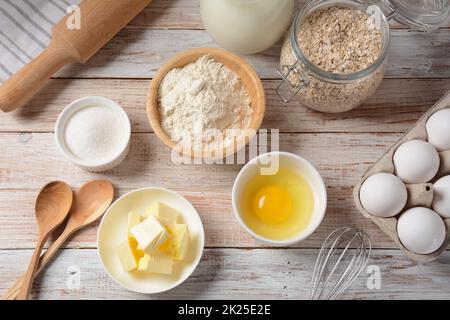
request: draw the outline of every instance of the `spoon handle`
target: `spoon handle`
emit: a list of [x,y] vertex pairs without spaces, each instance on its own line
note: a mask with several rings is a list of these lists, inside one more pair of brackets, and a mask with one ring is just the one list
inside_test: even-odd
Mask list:
[[[70,230],[66,228],[54,242],[52,243],[41,257],[36,271],[35,276],[36,276],[43,270],[53,257],[58,250],[66,241],[73,233],[76,230],[70,229]],[[2,295],[1,300],[12,300],[16,299],[23,284],[25,273],[20,276],[8,290]]]
[[19,293],[17,297],[19,301],[20,300],[27,300],[34,281],[35,275],[37,269],[41,251],[45,243],[46,237],[40,236],[38,241],[27,271],[24,276],[23,284]]

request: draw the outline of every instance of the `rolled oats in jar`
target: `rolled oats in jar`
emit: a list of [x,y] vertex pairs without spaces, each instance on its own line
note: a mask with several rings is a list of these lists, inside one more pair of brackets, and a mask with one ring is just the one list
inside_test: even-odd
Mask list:
[[[276,90],[283,100],[287,102],[296,97],[301,104],[317,111],[334,113],[348,111],[360,105],[375,92],[384,76],[384,69],[389,41],[389,28],[386,18],[382,14],[377,21],[365,11],[365,7],[356,3],[351,5],[349,1],[332,1],[314,0],[307,3],[298,15],[282,47],[279,72],[284,80]],[[287,93],[282,88],[287,84],[289,89]]]
[[283,78],[277,89],[278,94],[286,103],[296,96],[301,104],[321,112],[342,112],[350,110],[361,104],[375,92],[383,77],[390,40],[390,33],[388,20],[392,18],[403,24],[415,29],[430,31],[447,25],[450,14],[450,1],[430,0],[309,0],[298,14],[282,47],[279,75]]

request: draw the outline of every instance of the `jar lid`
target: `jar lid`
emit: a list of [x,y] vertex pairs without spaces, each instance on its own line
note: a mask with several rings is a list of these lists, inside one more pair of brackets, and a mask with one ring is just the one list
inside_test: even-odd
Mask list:
[[446,0],[378,0],[381,8],[387,16],[396,20],[401,23],[420,30],[433,30],[445,25],[447,23],[450,16],[450,1]]

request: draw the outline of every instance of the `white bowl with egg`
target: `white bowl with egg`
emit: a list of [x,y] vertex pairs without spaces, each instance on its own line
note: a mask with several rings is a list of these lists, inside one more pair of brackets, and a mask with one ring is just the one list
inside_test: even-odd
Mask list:
[[[127,289],[138,293],[153,294],[161,293],[174,288],[182,283],[193,273],[200,261],[203,253],[204,243],[204,231],[202,222],[198,213],[189,201],[179,194],[164,188],[150,187],[132,191],[124,195],[115,201],[104,215],[99,227],[97,241],[98,252],[103,266],[108,275],[117,283]],[[138,213],[143,212],[157,202],[164,203],[179,212],[183,223],[187,224],[189,231],[190,242],[188,254],[185,259],[174,265],[173,273],[168,275],[134,272],[125,272],[122,268],[116,252],[117,247],[127,238],[127,231],[128,215],[130,211]]]
[[[305,159],[295,154],[284,152],[270,152],[256,157],[250,161],[242,168],[235,181],[232,192],[232,204],[234,215],[237,220],[244,230],[257,240],[265,244],[276,246],[288,246],[294,244],[307,238],[319,227],[326,213],[327,201],[327,197],[326,188],[323,179],[313,165]],[[265,171],[264,175],[271,175],[270,171],[276,168],[286,169],[303,177],[307,182],[311,189],[314,201],[309,220],[305,228],[295,234],[283,239],[274,239],[257,232],[246,222],[243,204],[244,199],[244,195],[246,187],[255,176]]]
[[56,143],[60,151],[72,162],[85,170],[93,172],[102,172],[107,171],[115,167],[123,161],[127,155],[130,147],[131,129],[131,125],[128,117],[125,111],[115,102],[107,98],[95,96],[89,96],[74,101],[67,106],[60,115],[56,123],[55,132]]

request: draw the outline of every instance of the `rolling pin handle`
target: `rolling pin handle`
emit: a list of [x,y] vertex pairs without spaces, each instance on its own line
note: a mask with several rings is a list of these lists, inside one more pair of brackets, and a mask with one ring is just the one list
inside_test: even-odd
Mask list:
[[4,112],[10,112],[26,104],[46,83],[54,73],[55,73],[65,65],[72,62],[76,61],[76,59],[68,54],[68,51],[56,46],[52,42],[40,55],[21,69],[4,83],[0,87],[0,109]]

